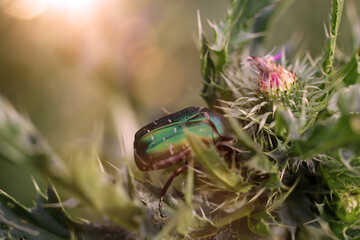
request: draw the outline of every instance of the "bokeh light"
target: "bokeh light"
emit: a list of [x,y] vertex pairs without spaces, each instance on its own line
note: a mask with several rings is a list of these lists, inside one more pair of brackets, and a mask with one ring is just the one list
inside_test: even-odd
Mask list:
[[3,11],[7,14],[14,17],[21,19],[31,19],[38,16],[39,15],[44,11],[47,5],[47,4],[46,0],[6,0],[2,2],[1,6]]
[[71,15],[71,17],[83,17],[88,16],[94,13],[98,6],[99,0],[42,0],[5,0],[0,3],[2,6],[2,10],[7,14],[16,18],[28,20],[37,17],[46,11],[54,11],[64,15],[65,12],[67,15]]
[[180,64],[177,60],[176,56],[167,53],[155,47],[148,47],[134,55],[128,69],[131,76],[134,80],[134,87],[136,90],[137,97],[144,103],[150,107],[167,105],[177,99],[181,99],[180,95],[183,91],[184,83],[183,70]]
[[51,7],[56,7],[54,8],[64,9],[72,11],[88,11],[94,9],[99,1],[97,0],[60,0],[62,1],[56,0],[46,0],[46,1],[50,8]]

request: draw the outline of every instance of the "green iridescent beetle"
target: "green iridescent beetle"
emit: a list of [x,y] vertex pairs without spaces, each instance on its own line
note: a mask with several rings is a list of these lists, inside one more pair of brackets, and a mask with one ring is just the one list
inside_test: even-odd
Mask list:
[[140,129],[135,135],[134,148],[134,156],[137,167],[142,171],[149,171],[166,168],[183,161],[185,164],[177,169],[175,171],[166,182],[160,193],[159,207],[160,215],[163,216],[161,209],[162,200],[173,179],[187,168],[187,162],[191,157],[191,149],[189,145],[184,131],[185,129],[201,138],[203,142],[208,143],[213,142],[222,153],[229,164],[231,164],[232,149],[228,144],[235,140],[230,136],[230,131],[225,118],[221,114],[204,107],[190,107],[180,111],[158,119]]

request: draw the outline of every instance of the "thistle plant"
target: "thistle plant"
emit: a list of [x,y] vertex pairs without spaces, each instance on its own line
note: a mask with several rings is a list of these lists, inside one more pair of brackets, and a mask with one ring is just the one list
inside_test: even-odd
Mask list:
[[[213,143],[206,143],[190,131],[186,131],[186,141],[190,147],[193,161],[188,161],[187,172],[176,178],[163,200],[164,218],[159,215],[158,203],[161,187],[158,182],[167,179],[176,166],[159,170],[163,174],[157,180],[153,172],[143,174],[129,164],[132,159],[127,159],[124,154],[117,166],[111,165],[112,171],[97,157],[101,143],[101,134],[95,134],[96,143],[88,152],[80,153],[71,162],[63,160],[55,154],[30,122],[19,114],[3,99],[0,103],[0,158],[21,166],[35,168],[51,180],[46,195],[38,188],[38,199],[35,208],[27,209],[4,192],[0,190],[0,236],[5,239],[276,239],[360,239],[360,73],[359,60],[360,46],[354,46],[354,54],[346,61],[336,58],[336,41],[343,8],[344,0],[333,0],[329,30],[323,53],[314,59],[307,54],[287,59],[288,54],[286,47],[260,56],[249,55],[249,52],[264,52],[262,41],[253,29],[267,29],[276,15],[288,5],[288,1],[261,0],[257,1],[233,0],[225,19],[218,23],[210,23],[215,35],[214,42],[209,42],[202,28],[202,22],[199,14],[199,32],[201,71],[204,83],[201,94],[210,108],[226,116],[234,141],[229,147],[234,151],[230,164],[226,162],[223,155]],[[55,188],[64,190],[101,220],[96,222],[85,221],[69,215]],[[354,34],[354,43],[359,43],[359,36]]]

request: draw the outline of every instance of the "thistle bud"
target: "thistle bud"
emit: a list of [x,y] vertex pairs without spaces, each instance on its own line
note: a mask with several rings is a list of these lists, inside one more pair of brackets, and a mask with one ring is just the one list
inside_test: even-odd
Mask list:
[[359,220],[360,216],[360,193],[354,193],[342,192],[344,193],[339,193],[336,200],[334,201],[335,205],[335,212],[336,214],[342,221],[347,222],[353,222]]
[[292,90],[294,83],[297,79],[295,74],[279,64],[276,66],[276,60],[280,58],[282,54],[275,56],[266,56],[262,58],[258,57],[249,57],[247,60],[254,69],[258,76],[257,80],[259,85],[259,90],[264,93],[268,93],[268,94],[277,96],[281,91],[286,93]]

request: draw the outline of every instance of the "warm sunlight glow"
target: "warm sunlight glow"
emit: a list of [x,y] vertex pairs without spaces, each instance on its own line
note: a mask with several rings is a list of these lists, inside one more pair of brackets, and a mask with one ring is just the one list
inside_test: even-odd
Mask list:
[[1,10],[7,14],[20,19],[31,19],[36,17],[48,10],[53,11],[60,12],[62,15],[64,11],[72,17],[81,16],[87,16],[93,14],[96,9],[97,5],[100,1],[98,0],[5,0],[2,2],[0,1]]
[[46,0],[48,3],[48,7],[51,8],[57,8],[60,10],[76,11],[83,12],[93,11],[95,9],[97,1],[99,0]]
[[6,0],[2,2],[0,0],[0,6],[2,11],[11,16],[14,17],[21,19],[28,20],[38,16],[39,15],[43,12],[46,7],[46,1],[44,0]]

